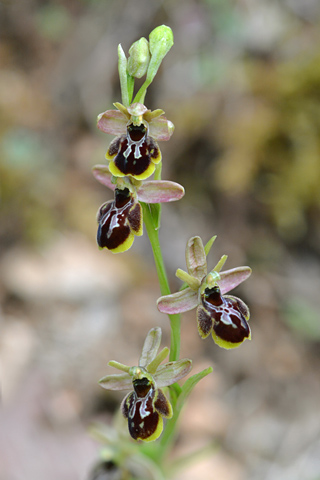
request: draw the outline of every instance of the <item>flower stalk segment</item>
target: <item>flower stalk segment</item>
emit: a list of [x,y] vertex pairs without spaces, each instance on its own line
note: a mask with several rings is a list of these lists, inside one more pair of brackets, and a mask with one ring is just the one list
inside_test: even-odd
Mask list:
[[[158,230],[154,224],[150,210],[146,204],[142,204],[145,224],[152,249],[154,258],[159,281],[160,291],[162,295],[170,295],[170,288],[164,263],[160,243]],[[180,314],[168,313],[169,321],[170,319],[171,335],[170,362],[178,359],[180,354],[181,331],[180,330]]]

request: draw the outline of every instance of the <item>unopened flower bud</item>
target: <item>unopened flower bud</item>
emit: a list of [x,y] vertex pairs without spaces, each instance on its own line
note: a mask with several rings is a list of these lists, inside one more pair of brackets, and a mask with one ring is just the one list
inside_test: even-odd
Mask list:
[[150,59],[149,44],[146,38],[142,37],[137,41],[133,43],[129,50],[129,57],[127,66],[127,70],[129,74],[133,77],[140,78],[146,74]]
[[162,61],[165,56],[169,51],[173,45],[174,41],[173,34],[171,28],[164,25],[157,27],[150,33],[149,38],[149,47],[151,54],[151,58],[148,69],[147,74],[147,78],[151,84],[151,82],[156,74]]
[[174,41],[173,34],[171,28],[164,25],[160,25],[162,26],[157,27],[150,33],[149,37],[150,47],[150,51],[152,55],[156,53],[163,58],[169,51],[173,45]]

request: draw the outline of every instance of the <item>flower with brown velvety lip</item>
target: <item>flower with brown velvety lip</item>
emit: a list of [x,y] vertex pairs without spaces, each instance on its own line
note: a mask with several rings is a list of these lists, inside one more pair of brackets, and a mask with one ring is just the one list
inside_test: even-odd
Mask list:
[[151,441],[155,440],[161,435],[163,428],[163,418],[172,418],[172,406],[161,388],[172,385],[190,372],[192,365],[191,360],[186,359],[170,362],[160,365],[167,356],[170,350],[166,347],[157,354],[161,340],[161,329],[157,327],[150,330],[145,340],[139,362],[139,366],[130,367],[114,361],[109,362],[109,365],[123,371],[125,373],[109,375],[103,378],[99,382],[103,388],[114,390],[123,390],[130,389],[133,385],[133,390],[124,398],[121,408],[123,414],[128,420],[128,426],[130,435],[136,440]]
[[155,167],[161,160],[161,153],[156,140],[169,140],[173,132],[174,128],[173,124],[163,116],[164,111],[160,109],[152,111],[148,110],[143,104],[135,103],[126,108],[126,107],[119,103],[114,103],[118,110],[109,110],[100,114],[97,121],[97,125],[100,130],[106,133],[112,134],[117,136],[111,143],[106,154],[106,158],[109,162],[109,167],[110,171],[114,176],[121,177],[130,175],[138,180],[144,180],[154,173]]
[[126,251],[132,246],[135,236],[141,236],[143,233],[143,222],[142,209],[139,201],[147,203],[159,203],[175,201],[183,197],[184,193],[184,188],[180,185],[174,182],[161,180],[154,180],[138,181],[129,177],[117,178],[114,184],[112,180],[112,175],[106,165],[96,165],[93,169],[93,174],[98,181],[115,192],[115,199],[104,203],[99,209],[97,217],[98,223],[97,242],[100,248],[105,247],[114,253],[120,253]]
[[98,212],[97,218],[99,225],[97,235],[97,242],[100,248],[105,247],[114,253],[124,252],[130,248],[134,240],[134,235],[141,236],[143,232],[142,217],[142,210],[141,206],[135,197],[128,188],[121,189],[115,188],[115,200],[104,203],[100,208]]
[[251,339],[251,334],[248,322],[250,316],[248,307],[240,298],[225,294],[247,279],[251,273],[251,269],[246,266],[240,267],[220,272],[228,256],[223,256],[213,270],[208,275],[206,257],[216,237],[212,237],[205,248],[200,237],[193,237],[187,242],[186,253],[186,260],[188,273],[178,269],[176,275],[182,280],[186,282],[187,287],[176,293],[159,298],[157,303],[159,311],[169,314],[181,313],[197,307],[197,322],[199,335],[204,339],[211,333],[215,343],[223,348],[229,349],[237,347],[247,339]]

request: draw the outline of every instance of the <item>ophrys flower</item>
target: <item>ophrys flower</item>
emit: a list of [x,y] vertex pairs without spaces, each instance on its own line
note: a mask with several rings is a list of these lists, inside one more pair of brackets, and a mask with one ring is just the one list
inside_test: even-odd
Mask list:
[[151,441],[155,440],[161,435],[163,428],[163,418],[172,418],[172,406],[161,388],[171,385],[181,379],[190,372],[192,365],[191,359],[184,359],[159,365],[167,356],[170,350],[166,347],[157,355],[161,340],[161,329],[157,327],[150,330],[144,343],[138,366],[129,367],[114,361],[109,362],[109,365],[125,372],[120,374],[108,375],[103,378],[99,382],[103,388],[114,390],[124,390],[134,388],[124,399],[121,407],[123,415],[128,419],[128,426],[130,434],[135,440]]
[[100,114],[98,117],[97,125],[100,130],[106,133],[112,134],[117,136],[111,143],[106,154],[106,158],[109,162],[109,167],[110,171],[114,176],[121,177],[130,175],[139,181],[147,178],[152,175],[155,169],[155,165],[161,161],[161,153],[156,140],[169,140],[174,130],[174,125],[163,116],[164,111],[160,109],[150,111],[142,103],[134,103],[127,107],[119,103],[114,103],[118,110],[109,110]]
[[249,277],[251,273],[251,269],[247,265],[220,272],[228,256],[223,256],[213,270],[208,275],[206,257],[216,237],[212,238],[205,248],[200,237],[193,237],[187,242],[186,253],[186,260],[188,273],[178,268],[176,275],[186,283],[187,287],[176,293],[158,298],[157,304],[160,311],[164,313],[172,314],[184,312],[197,307],[197,322],[199,335],[204,339],[211,333],[216,344],[227,349],[238,347],[246,339],[252,338],[248,321],[250,316],[248,306],[236,296],[224,295],[237,286]]

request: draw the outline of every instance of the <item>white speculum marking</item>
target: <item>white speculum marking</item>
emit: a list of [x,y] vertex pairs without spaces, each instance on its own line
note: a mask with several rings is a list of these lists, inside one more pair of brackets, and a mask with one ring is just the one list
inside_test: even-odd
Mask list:
[[[109,239],[113,232],[113,229],[119,227],[120,225],[119,220],[122,220],[124,217],[124,210],[127,206],[126,204],[125,206],[119,209],[115,207],[116,212],[112,217],[110,222],[110,226],[107,235],[107,239],[108,237]],[[106,217],[105,222],[107,219]]]
[[127,135],[127,138],[128,146],[124,153],[125,159],[126,157],[127,159],[131,152],[131,148],[134,144],[135,147],[134,152],[134,156],[137,160],[138,159],[142,156],[140,150],[140,149],[142,145],[145,140],[146,136],[144,135],[142,139],[137,142],[135,142],[131,139],[129,135]]
[[152,394],[153,393],[153,389],[150,389],[150,390],[146,396],[141,403],[140,410],[139,409],[141,418],[144,418],[150,415],[151,412],[147,411],[146,408],[147,402],[149,398]]

